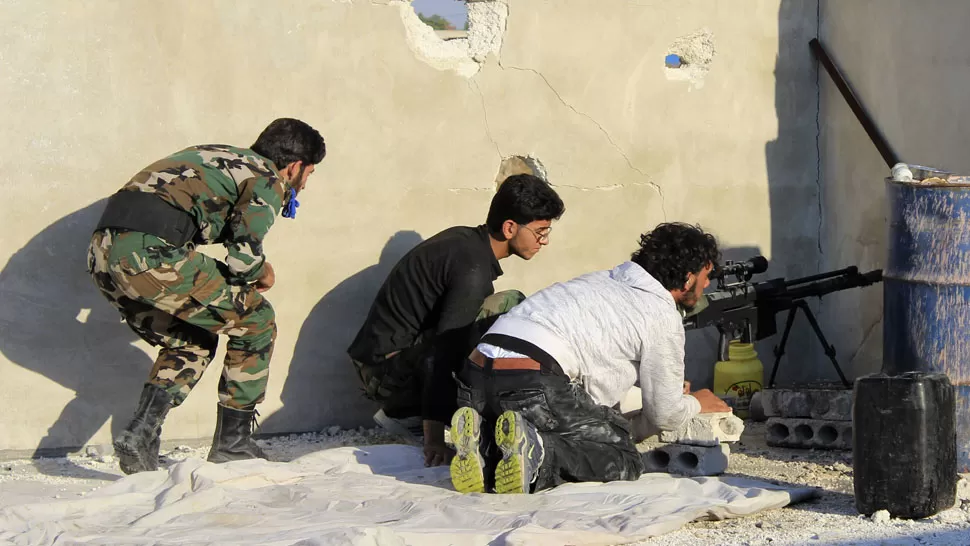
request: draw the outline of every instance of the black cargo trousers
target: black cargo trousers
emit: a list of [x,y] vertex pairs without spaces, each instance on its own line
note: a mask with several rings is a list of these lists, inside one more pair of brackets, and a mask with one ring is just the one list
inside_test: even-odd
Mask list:
[[512,358],[491,359],[474,350],[456,376],[459,407],[473,407],[483,418],[480,447],[488,469],[485,476],[487,491],[493,487],[495,465],[502,456],[494,442],[494,427],[497,419],[505,410],[516,411],[536,428],[543,442],[544,457],[533,491],[548,489],[569,482],[635,481],[644,473],[642,459],[631,437],[631,423],[613,408],[597,404],[579,384],[570,381],[553,358],[533,345],[507,336],[489,334],[481,340],[534,358]]

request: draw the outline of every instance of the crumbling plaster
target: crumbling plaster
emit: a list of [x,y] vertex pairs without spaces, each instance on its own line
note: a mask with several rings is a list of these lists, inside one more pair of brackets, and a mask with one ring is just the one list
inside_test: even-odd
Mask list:
[[[501,42],[483,39],[484,50],[468,45],[475,73],[430,64],[414,51],[401,1],[276,2],[271,8],[254,1],[135,2],[97,6],[54,0],[42,4],[10,1],[0,15],[0,56],[8,66],[0,90],[6,122],[0,131],[4,217],[8,229],[0,234],[0,330],[0,396],[6,407],[0,419],[0,453],[105,442],[128,418],[155,352],[126,330],[83,273],[83,246],[107,196],[143,165],[183,146],[207,141],[247,145],[267,122],[278,116],[297,116],[318,127],[328,140],[329,156],[312,177],[295,221],[280,219],[265,243],[279,282],[267,295],[278,313],[279,333],[266,402],[260,408],[263,431],[296,431],[367,424],[374,407],[363,401],[344,352],[381,280],[396,258],[417,242],[450,225],[482,223],[501,160],[514,155],[537,157],[568,207],[547,248],[528,263],[510,257],[495,288],[532,291],[570,276],[615,265],[634,250],[639,233],[666,219],[699,223],[716,234],[726,250],[767,255],[772,275],[816,272],[818,220],[816,179],[816,98],[811,60],[802,46],[816,31],[815,11],[783,0],[764,2],[740,12],[731,0],[660,3],[517,0],[510,3]],[[169,413],[164,439],[207,438],[213,429],[221,352],[187,403]],[[705,28],[718,51],[700,87],[666,78],[663,61],[670,44]],[[688,336],[695,383],[709,382],[714,340],[709,333]]]

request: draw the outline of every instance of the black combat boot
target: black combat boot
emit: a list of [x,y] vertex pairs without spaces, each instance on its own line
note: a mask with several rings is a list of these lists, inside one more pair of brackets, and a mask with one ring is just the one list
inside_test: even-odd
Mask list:
[[207,461],[215,463],[221,463],[230,461],[256,458],[269,459],[252,438],[253,426],[256,414],[254,406],[241,409],[231,408],[217,403],[218,414],[217,424]]
[[138,407],[131,421],[126,428],[115,440],[113,444],[122,471],[127,474],[157,470],[161,429],[162,424],[171,406],[171,395],[160,387],[152,384],[146,384],[143,389]]

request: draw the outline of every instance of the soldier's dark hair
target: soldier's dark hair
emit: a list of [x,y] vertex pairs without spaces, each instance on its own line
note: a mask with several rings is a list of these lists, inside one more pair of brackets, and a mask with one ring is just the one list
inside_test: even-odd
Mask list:
[[720,254],[716,240],[713,235],[705,233],[699,226],[694,226],[683,223],[662,223],[649,232],[641,234],[639,241],[640,248],[632,254],[631,260],[639,265],[662,284],[667,290],[682,289],[687,279],[688,273],[698,274],[703,268],[711,264],[717,264]]
[[538,220],[557,220],[564,214],[565,208],[563,201],[547,182],[536,176],[529,174],[519,174],[510,176],[503,181],[491,201],[486,221],[489,233],[503,241],[502,226],[507,219],[523,225]]
[[292,162],[301,161],[304,165],[319,164],[327,154],[324,139],[314,128],[302,121],[291,118],[280,118],[275,120],[264,129],[250,149],[262,156],[271,160],[278,169],[282,169]]

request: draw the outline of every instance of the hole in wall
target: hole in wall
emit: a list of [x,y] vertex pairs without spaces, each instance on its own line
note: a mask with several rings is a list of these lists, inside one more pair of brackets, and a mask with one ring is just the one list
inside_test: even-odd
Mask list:
[[666,452],[662,450],[656,449],[657,450],[650,451],[647,455],[649,461],[654,467],[665,468],[669,465],[670,461],[670,455]]
[[707,29],[702,29],[676,39],[669,46],[664,58],[664,68],[666,79],[674,81],[687,81],[690,85],[689,89],[698,89],[703,87],[704,80],[712,65],[716,52],[713,34]]
[[411,5],[420,20],[437,32],[435,33],[443,39],[451,39],[467,36],[468,24],[468,11],[466,2],[462,0],[411,0]]
[[536,176],[548,183],[548,181],[545,168],[539,160],[530,156],[524,156],[514,155],[503,159],[501,163],[495,179],[495,188],[497,189],[508,177],[519,174],[528,174]]
[[665,66],[668,68],[679,68],[685,64],[683,60],[679,55],[675,54],[668,54],[665,58]]
[[[439,70],[452,70],[467,78],[476,74],[490,54],[498,55],[503,41],[508,13],[508,0],[398,0],[395,4],[399,7],[409,47],[419,60]],[[460,27],[454,23],[461,21],[457,8],[466,10],[464,21]],[[426,6],[436,6],[434,10]]]

